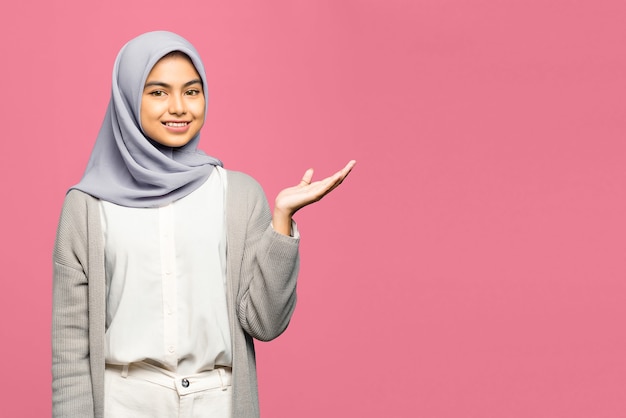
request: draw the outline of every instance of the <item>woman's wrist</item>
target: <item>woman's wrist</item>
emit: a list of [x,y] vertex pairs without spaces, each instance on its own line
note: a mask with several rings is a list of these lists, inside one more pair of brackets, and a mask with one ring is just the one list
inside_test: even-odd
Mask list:
[[272,225],[275,231],[279,233],[284,235],[291,236],[292,230],[291,232],[292,216],[293,215],[278,208],[275,208],[273,214],[272,221]]

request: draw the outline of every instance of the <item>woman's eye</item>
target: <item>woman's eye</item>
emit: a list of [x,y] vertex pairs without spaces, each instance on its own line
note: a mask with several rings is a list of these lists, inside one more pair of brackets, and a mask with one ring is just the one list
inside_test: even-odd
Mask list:
[[190,90],[189,90],[185,93],[188,95],[195,96],[201,93],[199,92],[201,91],[194,89]]
[[162,91],[156,90],[158,91],[153,91],[149,94],[156,97],[160,97],[164,95],[165,93]]

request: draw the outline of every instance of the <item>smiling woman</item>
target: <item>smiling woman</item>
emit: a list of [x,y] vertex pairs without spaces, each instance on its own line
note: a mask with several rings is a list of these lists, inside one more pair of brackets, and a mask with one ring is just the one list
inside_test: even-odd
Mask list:
[[154,66],[147,77],[142,98],[140,115],[142,128],[145,135],[162,145],[173,147],[179,147],[187,144],[200,131],[205,119],[206,102],[200,77],[188,56],[177,51],[165,56]]
[[58,417],[252,417],[259,416],[254,339],[266,341],[276,338],[286,329],[295,308],[299,255],[299,234],[292,217],[296,211],[323,198],[343,181],[354,165],[353,160],[335,174],[320,181],[312,181],[313,171],[308,169],[298,184],[280,191],[272,214],[260,184],[245,174],[224,169],[221,162],[197,149],[201,128],[205,120],[207,91],[203,65],[195,48],[179,35],[163,31],[146,33],[124,45],[115,62],[111,101],[82,181],[68,191],[59,224],[54,252],[53,322],[53,416]]

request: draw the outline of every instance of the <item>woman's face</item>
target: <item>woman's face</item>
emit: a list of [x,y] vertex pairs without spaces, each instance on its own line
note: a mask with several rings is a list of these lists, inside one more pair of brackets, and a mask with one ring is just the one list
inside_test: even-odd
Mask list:
[[160,144],[171,147],[180,147],[188,143],[199,131],[204,123],[205,113],[205,100],[201,78],[189,58],[183,54],[167,55],[157,62],[148,75],[143,92],[140,111],[141,125],[145,134],[150,138]]

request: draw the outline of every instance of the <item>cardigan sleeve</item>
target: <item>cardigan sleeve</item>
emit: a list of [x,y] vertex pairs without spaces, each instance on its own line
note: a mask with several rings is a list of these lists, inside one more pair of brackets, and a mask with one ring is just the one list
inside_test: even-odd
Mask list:
[[250,178],[245,195],[248,196],[245,203],[247,221],[243,252],[238,302],[238,315],[241,326],[251,336],[262,341],[269,341],[279,336],[287,327],[294,311],[296,303],[296,288],[299,265],[299,236],[291,237],[277,233],[271,226],[271,213],[264,192],[258,183]]
[[85,203],[81,204],[79,194],[70,192],[66,197],[58,227],[53,256],[53,301],[52,324],[52,365],[53,417],[94,417],[94,409],[89,358],[89,345],[88,284],[86,271],[87,255],[87,224]]

